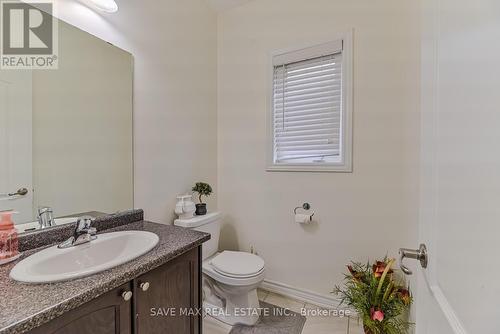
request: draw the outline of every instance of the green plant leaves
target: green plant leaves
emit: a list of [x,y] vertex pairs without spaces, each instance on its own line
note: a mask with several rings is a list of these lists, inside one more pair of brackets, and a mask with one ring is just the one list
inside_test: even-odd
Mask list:
[[[408,288],[401,281],[397,281],[392,269],[395,260],[386,258],[382,261],[377,261],[373,266],[368,263],[364,265],[354,262],[348,266],[349,273],[345,275],[345,282],[343,286],[336,286],[333,292],[341,299],[341,304],[345,304],[355,309],[363,320],[365,327],[373,334],[407,334],[411,324],[405,320],[412,302],[411,294]],[[375,311],[381,311],[384,316],[382,321],[371,319]]]

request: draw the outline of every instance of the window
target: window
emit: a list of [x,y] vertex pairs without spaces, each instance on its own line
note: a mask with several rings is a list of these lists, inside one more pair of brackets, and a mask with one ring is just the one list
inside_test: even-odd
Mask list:
[[270,149],[268,171],[351,171],[351,88],[350,49],[350,39],[343,38],[334,42],[273,56],[273,72],[269,134],[271,144]]

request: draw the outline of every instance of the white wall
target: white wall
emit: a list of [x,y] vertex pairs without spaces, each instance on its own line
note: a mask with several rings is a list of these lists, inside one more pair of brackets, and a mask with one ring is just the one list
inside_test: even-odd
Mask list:
[[[257,0],[222,13],[218,21],[218,37],[216,33],[216,17],[201,0],[173,1],[121,1],[118,14],[101,16],[72,0],[58,0],[60,17],[134,54],[135,62],[134,120],[135,132],[135,206],[145,208],[147,220],[168,221],[172,216],[175,195],[188,190],[188,185],[199,179],[218,184],[218,206],[226,215],[221,246],[249,250],[251,243],[267,262],[269,279],[326,294],[341,280],[346,264],[352,259],[365,260],[370,256],[395,255],[398,247],[417,245],[413,235],[417,222],[418,148],[418,74],[419,33],[415,2],[392,0],[359,3],[327,0],[302,1],[298,0]],[[267,63],[269,51],[329,40],[331,34],[355,28],[354,39],[354,170],[353,174],[265,173]],[[319,224],[305,228],[292,223],[292,209],[306,200],[313,205]],[[218,78],[218,109],[216,99]]]
[[[146,218],[158,222],[170,222],[174,216],[175,196],[187,192],[195,181],[206,181],[212,184],[216,193],[217,157],[216,130],[216,15],[203,0],[165,0],[118,1],[119,11],[114,14],[102,14],[89,9],[75,0],[58,0],[57,4],[60,18],[134,54],[134,117],[135,207],[144,209]],[[209,207],[216,208],[215,195],[209,202]]]
[[[335,284],[341,283],[345,266],[351,260],[367,261],[389,255],[396,256],[398,247],[412,247],[417,246],[419,133],[419,3],[412,1],[386,0],[379,1],[297,0],[257,0],[222,13],[218,22],[218,152],[219,208],[226,214],[222,238],[223,247],[249,250],[251,244],[266,260],[268,279],[327,295]],[[272,51],[327,41],[334,35],[354,28],[354,173],[266,173],[266,97],[269,73],[269,55]],[[305,227],[293,224],[292,209],[306,201],[310,202],[318,220],[316,225]]]

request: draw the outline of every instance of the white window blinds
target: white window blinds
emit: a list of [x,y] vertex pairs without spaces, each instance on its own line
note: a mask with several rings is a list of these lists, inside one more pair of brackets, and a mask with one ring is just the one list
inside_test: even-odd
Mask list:
[[272,109],[274,163],[318,164],[339,161],[341,154],[343,90],[342,83],[342,52],[337,50],[337,53],[278,65],[274,64],[273,98]]

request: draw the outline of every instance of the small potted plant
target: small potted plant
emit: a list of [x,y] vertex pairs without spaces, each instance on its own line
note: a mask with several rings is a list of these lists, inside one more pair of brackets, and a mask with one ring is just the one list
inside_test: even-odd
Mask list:
[[199,202],[196,206],[196,210],[195,214],[198,215],[205,215],[207,212],[206,203],[203,203],[202,197],[205,196],[209,197],[212,192],[212,189],[210,185],[206,183],[201,182],[197,182],[193,188],[192,187],[192,191],[198,193],[198,196]]
[[368,264],[353,263],[347,266],[349,271],[345,276],[345,285],[342,287],[337,286],[333,292],[341,297],[341,304],[345,304],[355,309],[359,315],[363,322],[365,334],[406,334],[412,324],[405,320],[412,302],[412,297],[409,289],[402,279],[398,281],[392,268],[395,260],[386,258],[382,261],[377,261],[373,265]]

